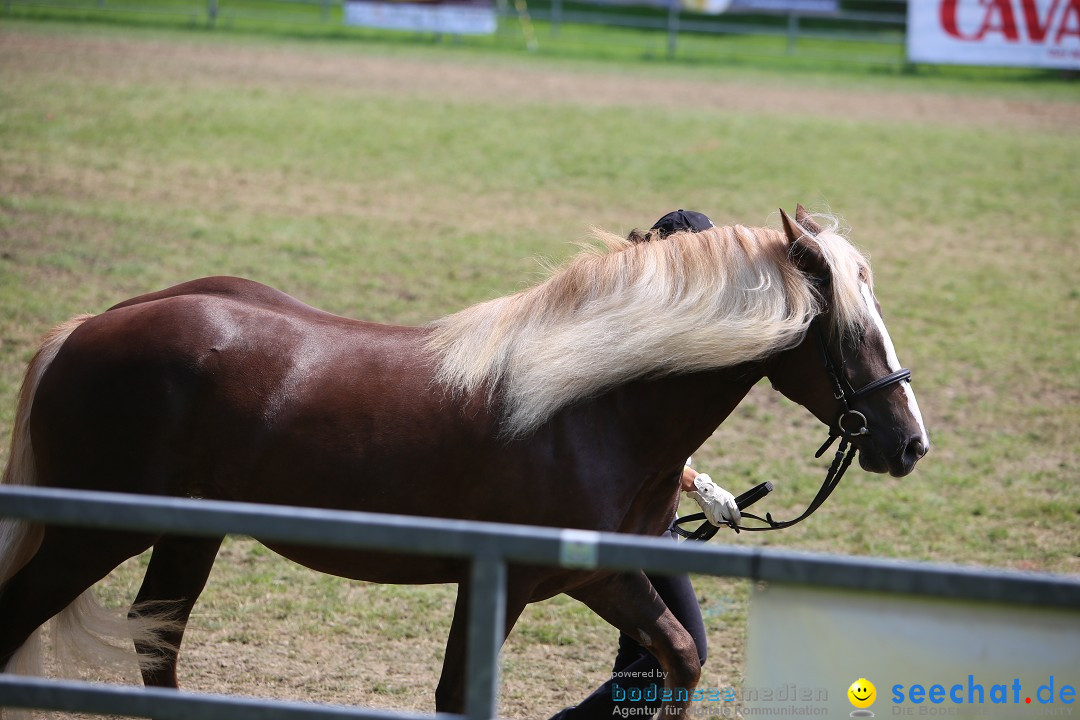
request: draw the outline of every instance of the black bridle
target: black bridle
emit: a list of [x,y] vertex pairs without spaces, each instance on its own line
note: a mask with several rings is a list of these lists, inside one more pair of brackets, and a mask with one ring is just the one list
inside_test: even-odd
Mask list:
[[[767,512],[764,518],[742,511],[742,517],[762,522],[764,526],[746,526],[734,523],[727,523],[733,530],[762,531],[783,529],[799,523],[818,509],[831,494],[854,459],[857,449],[851,441],[854,437],[867,435],[871,432],[865,415],[852,407],[853,403],[880,390],[911,379],[911,370],[901,368],[854,390],[847,379],[842,351],[839,365],[834,361],[819,320],[815,318],[810,324],[817,337],[823,365],[833,387],[834,396],[841,406],[841,412],[827,440],[815,454],[815,458],[820,458],[837,439],[841,440],[826,476],[817,494],[802,514],[792,520],[777,521]],[[679,535],[688,539],[705,541],[711,539],[721,526],[712,525],[702,512],[675,519],[672,529]],[[771,482],[764,482],[735,498],[740,511],[767,495],[774,488]],[[702,524],[692,531],[684,529],[681,525],[704,519]]]

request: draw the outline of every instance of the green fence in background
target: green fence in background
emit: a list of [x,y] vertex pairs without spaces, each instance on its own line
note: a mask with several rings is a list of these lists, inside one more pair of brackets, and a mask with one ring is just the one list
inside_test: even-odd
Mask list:
[[[703,60],[749,57],[806,58],[898,66],[905,64],[906,0],[843,1],[838,12],[826,14],[789,11],[730,11],[719,16],[689,12],[673,4],[670,8],[563,0],[496,0],[500,30],[493,36],[448,37],[420,36],[422,40],[469,46],[491,46],[544,53],[614,57],[646,57]],[[261,30],[365,38],[417,40],[417,34],[345,26],[344,0],[2,0],[6,17],[118,20],[143,24],[183,25],[257,32]]]

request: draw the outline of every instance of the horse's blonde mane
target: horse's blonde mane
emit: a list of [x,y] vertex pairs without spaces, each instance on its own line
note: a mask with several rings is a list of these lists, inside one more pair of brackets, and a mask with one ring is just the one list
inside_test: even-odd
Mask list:
[[[469,393],[482,388],[503,398],[507,434],[518,435],[534,429],[562,407],[633,379],[727,367],[763,358],[797,344],[824,305],[818,291],[790,259],[790,245],[781,231],[735,225],[693,233],[676,233],[664,239],[637,243],[598,229],[592,233],[600,245],[586,248],[540,284],[519,293],[481,303],[433,323],[429,348],[438,358],[437,381],[456,392]],[[837,329],[844,334],[864,327],[866,310],[858,285],[860,277],[869,282],[869,267],[864,257],[832,228],[814,238],[833,272],[832,297],[823,299],[832,307]]]

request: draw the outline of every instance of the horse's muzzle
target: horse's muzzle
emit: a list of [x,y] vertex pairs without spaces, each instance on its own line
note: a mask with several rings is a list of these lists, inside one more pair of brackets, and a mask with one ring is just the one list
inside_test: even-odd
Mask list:
[[917,434],[904,439],[897,444],[897,452],[889,456],[874,447],[868,447],[869,443],[861,443],[859,457],[859,465],[864,471],[881,474],[887,473],[894,477],[904,477],[912,472],[916,464],[929,450],[929,442],[927,438]]

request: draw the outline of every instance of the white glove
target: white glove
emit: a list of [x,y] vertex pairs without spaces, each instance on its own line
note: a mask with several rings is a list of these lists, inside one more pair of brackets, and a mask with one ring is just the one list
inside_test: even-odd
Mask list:
[[716,526],[721,526],[728,523],[737,524],[742,517],[734,497],[731,493],[715,484],[707,474],[702,473],[697,475],[694,481],[695,490],[686,493],[699,504],[710,523]]

